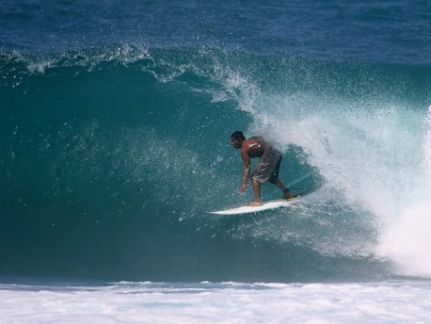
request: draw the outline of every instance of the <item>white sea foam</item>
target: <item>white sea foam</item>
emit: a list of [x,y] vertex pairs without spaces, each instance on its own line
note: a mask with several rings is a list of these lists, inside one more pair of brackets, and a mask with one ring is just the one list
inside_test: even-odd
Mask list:
[[431,316],[429,305],[431,305],[430,282],[395,282],[328,284],[279,284],[205,283],[189,284],[149,283],[120,283],[105,287],[61,287],[18,285],[0,285],[0,322],[5,323],[80,323],[84,322],[99,323],[283,323],[304,323],[427,322]]
[[[249,132],[265,134],[280,146],[285,148],[291,144],[302,146],[308,157],[308,162],[315,166],[327,182],[327,186],[341,195],[335,200],[343,199],[346,204],[360,209],[355,218],[362,218],[369,213],[374,216],[371,224],[378,233],[378,239],[370,253],[393,262],[397,273],[409,275],[431,276],[431,258],[428,252],[431,245],[430,189],[431,157],[430,112],[427,122],[423,110],[404,106],[395,102],[367,99],[360,102],[355,102],[309,94],[295,94],[288,96],[278,96],[262,95],[256,99],[252,112],[255,121]],[[316,249],[324,250],[317,241]],[[350,241],[346,240],[345,245],[349,247]]]
[[398,218],[389,225],[384,231],[379,248],[379,252],[384,255],[389,256],[393,261],[399,272],[411,275],[431,277],[431,258],[429,252],[431,245],[431,106],[428,110],[426,128],[427,128],[423,143],[424,157],[422,163],[416,166],[418,174],[423,177],[425,184],[422,191],[417,194],[415,203],[410,204],[400,211]]

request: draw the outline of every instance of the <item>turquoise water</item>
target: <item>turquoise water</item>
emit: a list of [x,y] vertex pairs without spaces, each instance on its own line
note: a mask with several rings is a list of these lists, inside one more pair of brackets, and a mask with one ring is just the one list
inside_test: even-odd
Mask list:
[[[38,1],[17,4],[8,0],[0,5],[2,28],[0,40],[0,259],[0,275],[7,277],[75,278],[101,280],[176,281],[308,282],[385,280],[400,275],[427,277],[431,274],[428,246],[430,149],[428,108],[431,102],[429,4],[423,1],[380,3],[363,1],[353,4],[335,1],[324,4],[312,1],[266,4],[258,2],[202,4],[193,0],[182,5],[158,2],[93,4],[85,1],[46,4]],[[281,177],[295,192],[316,188],[294,208],[271,211],[250,217],[220,218],[208,215],[207,211],[246,203],[252,197],[250,192],[244,197],[237,194],[241,180],[240,155],[228,145],[231,131],[241,129],[248,135],[264,135],[284,153]],[[265,186],[264,199],[278,198],[277,189]]]
[[[9,274],[148,280],[268,280],[273,281],[371,279],[392,274],[385,260],[375,254],[374,247],[379,240],[380,200],[376,209],[363,205],[391,192],[389,203],[394,210],[399,203],[397,196],[403,188],[419,190],[421,172],[415,167],[422,159],[421,151],[410,144],[424,138],[427,100],[430,87],[426,69],[332,63],[210,50],[125,48],[97,53],[83,52],[44,59],[13,55],[3,57],[2,101],[7,103],[2,120],[2,228],[2,253],[10,262],[2,263],[2,273]],[[252,196],[241,197],[236,193],[241,182],[241,164],[239,154],[229,146],[229,135],[236,128],[251,134],[264,134],[284,151],[282,177],[297,193],[312,187],[321,188],[295,209],[271,211],[251,218],[219,219],[205,212],[247,202]],[[266,185],[265,199],[278,198],[278,191]],[[370,200],[368,190],[375,184],[383,187]],[[402,138],[406,143],[398,142],[398,132],[409,132]],[[365,187],[352,194],[353,186]]]

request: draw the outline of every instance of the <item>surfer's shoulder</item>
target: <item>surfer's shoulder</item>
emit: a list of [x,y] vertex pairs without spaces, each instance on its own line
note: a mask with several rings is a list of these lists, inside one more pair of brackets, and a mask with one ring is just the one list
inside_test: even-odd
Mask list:
[[250,137],[244,141],[242,145],[243,149],[247,150],[251,148],[256,146],[260,146],[261,144],[256,138],[252,137]]

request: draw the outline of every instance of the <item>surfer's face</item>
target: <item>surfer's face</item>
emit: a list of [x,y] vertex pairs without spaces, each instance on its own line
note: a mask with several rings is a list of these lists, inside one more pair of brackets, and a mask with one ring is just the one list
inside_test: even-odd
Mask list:
[[242,140],[237,138],[231,138],[231,143],[233,147],[237,149],[241,148],[242,142]]

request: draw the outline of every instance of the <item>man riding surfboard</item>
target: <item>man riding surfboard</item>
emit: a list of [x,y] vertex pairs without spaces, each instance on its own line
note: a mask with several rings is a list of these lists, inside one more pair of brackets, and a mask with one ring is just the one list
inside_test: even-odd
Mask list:
[[[243,183],[240,189],[240,193],[244,193],[247,187],[249,176],[252,180],[252,184],[255,195],[255,201],[251,202],[248,206],[258,206],[262,205],[261,192],[261,184],[269,182],[277,186],[283,192],[283,196],[287,199],[295,197],[284,184],[283,184],[279,178],[279,171],[282,158],[282,154],[260,136],[256,136],[246,139],[241,131],[236,131],[231,134],[231,143],[234,148],[241,150],[241,155],[243,162]],[[260,160],[254,171],[250,173],[251,159],[253,158],[260,158]]]

